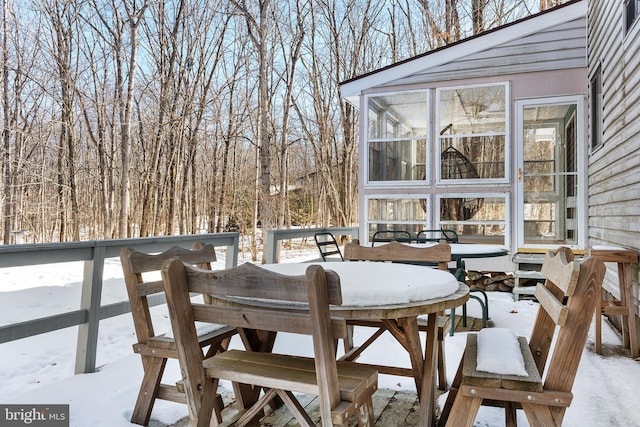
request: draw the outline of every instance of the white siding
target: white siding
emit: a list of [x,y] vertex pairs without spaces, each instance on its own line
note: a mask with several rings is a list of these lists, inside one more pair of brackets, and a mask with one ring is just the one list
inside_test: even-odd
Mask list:
[[601,63],[603,83],[603,146],[591,154],[589,164],[589,193],[590,243],[616,245],[634,248],[640,248],[640,180],[640,54],[639,21],[625,38],[623,22],[623,2],[601,1],[590,1],[589,6],[589,65],[590,75]]
[[439,81],[453,79],[470,78],[491,75],[501,75],[584,67],[586,66],[586,18],[579,18],[509,42],[473,54],[452,62],[428,70],[394,82],[396,84],[419,82]]
[[[623,18],[624,2],[611,0],[589,2],[588,17],[588,65],[591,76],[600,64],[602,70],[603,96],[603,145],[589,155],[589,244],[622,246],[627,248],[640,249],[640,62],[640,22],[636,22],[629,33],[625,35]],[[618,296],[617,279],[611,270],[605,281],[605,289]],[[638,269],[634,273],[634,283],[638,282]],[[635,290],[636,302],[639,293]]]

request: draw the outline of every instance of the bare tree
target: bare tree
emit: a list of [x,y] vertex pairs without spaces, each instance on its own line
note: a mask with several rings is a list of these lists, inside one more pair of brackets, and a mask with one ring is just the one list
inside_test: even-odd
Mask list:
[[75,176],[75,156],[76,138],[74,124],[74,112],[76,69],[77,50],[78,18],[74,5],[69,1],[60,2],[51,0],[43,3],[44,12],[50,20],[51,28],[51,52],[55,66],[59,88],[60,118],[60,128],[58,137],[57,172],[58,207],[59,216],[59,241],[64,241],[68,238],[67,231],[68,221],[71,226],[70,236],[72,240],[80,240],[78,217],[79,214]]
[[[270,127],[271,112],[269,94],[269,81],[268,68],[273,64],[269,64],[269,45],[271,26],[269,19],[270,0],[259,0],[258,9],[254,16],[244,0],[240,1],[232,0],[232,2],[243,15],[246,21],[248,35],[256,50],[258,59],[258,71],[257,76],[258,84],[257,139],[259,143],[260,162],[259,203],[259,215],[261,223],[263,239],[272,227],[271,169],[271,155],[272,135]],[[253,227],[257,235],[257,220]]]
[[[288,154],[289,148],[289,126],[293,97],[295,88],[296,72],[302,44],[305,34],[303,22],[303,17],[306,12],[302,7],[300,0],[295,1],[295,13],[288,9],[284,10],[283,21],[290,16],[296,21],[288,28],[282,29],[280,25],[276,23],[276,29],[280,46],[282,50],[282,54],[284,69],[280,74],[280,79],[285,87],[281,105],[282,111],[282,123],[280,127],[280,141],[279,145],[280,167],[280,173],[277,226],[283,229],[287,222],[290,227],[290,215],[287,215],[288,190],[289,182],[288,164],[289,158]],[[291,35],[291,40],[288,39],[287,35]]]
[[2,40],[2,48],[3,112],[3,143],[4,153],[3,157],[4,179],[4,212],[3,241],[6,243],[10,242],[10,233],[12,229],[13,213],[13,193],[11,184],[12,178],[10,148],[10,119],[11,115],[9,101],[9,81],[8,50],[8,23],[8,7],[7,0],[3,0],[2,31],[3,35]]

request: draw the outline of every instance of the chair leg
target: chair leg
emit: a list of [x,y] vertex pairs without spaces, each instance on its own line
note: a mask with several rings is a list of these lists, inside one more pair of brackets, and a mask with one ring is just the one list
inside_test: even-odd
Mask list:
[[517,420],[516,407],[514,403],[510,402],[505,402],[505,419],[506,427],[517,427]]
[[361,427],[371,427],[375,425],[375,419],[373,411],[373,405],[371,395],[357,408],[358,426]]
[[465,302],[462,307],[463,315],[462,313],[463,319],[462,318],[463,326],[463,327],[467,327],[467,305]]
[[[462,379],[462,361],[458,367],[457,371],[452,384],[449,390],[447,398],[441,412],[440,417],[438,421],[438,426],[443,427],[447,421],[460,386]],[[464,360],[464,353],[463,355],[461,360]]]
[[628,309],[628,314],[623,316],[623,343],[626,348],[630,348],[631,352],[631,356],[634,360],[640,356],[640,350],[638,346],[637,328],[635,316],[635,307],[633,299],[633,289],[632,284],[633,280],[631,268],[631,265],[627,263],[618,263],[618,270],[621,298],[621,303]]
[[205,355],[205,359],[227,350],[230,343],[231,337],[226,337],[218,341],[212,343],[209,347]]
[[533,404],[522,402],[522,407],[531,427],[560,427],[562,424],[565,408],[553,408],[557,410],[561,413],[551,413],[553,412],[549,406],[538,404]]
[[[222,420],[220,415],[219,417],[217,393],[218,381],[207,377],[204,382],[204,386],[201,393],[197,393],[197,396],[192,396],[191,401],[187,398],[189,409],[191,414],[197,414],[197,419],[195,420],[191,419],[189,425],[196,427],[207,427],[219,425]],[[197,398],[201,401],[196,402]],[[212,421],[212,415],[214,418]]]
[[449,335],[452,336],[454,335],[455,327],[455,317],[456,315],[455,308],[451,308],[450,311],[450,330]]
[[[485,298],[485,302],[479,297],[474,295],[470,295],[470,298],[474,298],[473,299],[478,301],[481,307],[481,313],[482,327],[485,328],[487,327],[488,315],[488,300],[486,296],[486,293],[483,292]],[[466,303],[463,309],[466,312]],[[465,314],[465,319],[463,320],[466,320],[466,313]],[[465,321],[464,326],[466,326],[466,322]]]
[[483,321],[483,327],[486,327],[486,321],[488,320],[489,316],[489,303],[487,294],[484,290],[480,289],[476,289],[472,292],[476,292],[481,294],[483,300],[479,300],[481,299],[477,297],[474,297],[474,299],[478,300],[481,305],[482,309]]
[[134,409],[132,414],[131,421],[133,423],[145,426],[148,425],[151,413],[156,399],[167,360],[164,358],[145,356],[141,356],[143,365],[144,374]]
[[444,328],[438,328],[438,348],[437,359],[438,381],[438,389],[444,391],[445,391],[447,387],[446,372],[446,362],[445,353]]
[[446,427],[472,427],[482,402],[482,398],[473,398],[464,396],[460,393],[458,393],[453,404],[452,408],[446,423]]

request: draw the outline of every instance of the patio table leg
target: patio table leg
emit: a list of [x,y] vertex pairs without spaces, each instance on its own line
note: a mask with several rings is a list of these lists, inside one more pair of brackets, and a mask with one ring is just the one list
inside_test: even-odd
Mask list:
[[423,361],[417,317],[401,318],[396,321],[389,319],[383,321],[387,328],[403,347],[405,348],[409,355],[418,396],[420,399],[421,386],[423,375]]
[[419,411],[420,410],[419,426],[424,427],[430,427],[434,424],[435,400],[435,391],[436,383],[435,378],[437,359],[437,327],[438,313],[430,313],[428,316],[426,342],[425,346],[423,376],[421,386]]

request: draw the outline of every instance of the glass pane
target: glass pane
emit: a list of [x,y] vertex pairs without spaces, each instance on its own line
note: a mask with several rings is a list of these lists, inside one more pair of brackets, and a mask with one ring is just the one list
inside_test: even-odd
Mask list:
[[[452,229],[458,233],[461,242],[478,242],[500,244],[504,244],[506,220],[506,200],[502,197],[484,197],[481,193],[475,197],[468,195],[458,198],[452,197],[440,199],[440,222],[441,228]],[[463,221],[474,223],[459,224]]]
[[427,92],[408,92],[398,94],[383,96],[368,97],[369,109],[369,117],[368,121],[369,125],[368,134],[369,139],[386,139],[406,137],[427,136],[427,121],[428,117],[427,104]]
[[497,179],[506,177],[505,165],[506,153],[506,92],[505,85],[447,89],[439,92],[439,126],[441,162],[440,175],[441,180],[462,180]]
[[368,199],[368,221],[415,221],[426,222],[426,199],[414,198],[416,199]]
[[529,106],[524,108],[523,160],[524,214],[524,240],[526,244],[576,244],[578,236],[576,211],[577,181],[577,165],[575,104],[559,104],[555,105]]
[[417,139],[413,140],[390,141],[384,142],[369,142],[369,181],[423,180],[425,179],[426,144],[426,140],[422,139]]
[[[374,223],[370,223],[368,228],[369,232],[368,240],[372,241],[373,237],[376,232],[390,231],[394,231],[407,232],[414,238],[420,230],[425,229],[425,224],[422,223],[418,224],[414,224]],[[392,235],[392,233],[385,233],[377,237],[379,238],[386,238]],[[403,235],[398,234],[399,238]]]
[[543,127],[539,128],[530,128],[525,130],[524,137],[524,187],[525,191],[541,191],[550,192],[554,191],[554,182],[553,175],[556,163],[554,149],[557,138],[556,131],[556,127]]
[[451,135],[485,133],[504,133],[506,129],[505,85],[497,85],[495,86],[487,86],[441,90],[439,100],[440,126],[438,131],[442,135],[446,134]]
[[444,198],[440,199],[440,222],[457,221],[506,221],[505,202],[504,198],[488,197],[479,194],[475,197],[466,195],[466,197],[454,198]]
[[501,178],[505,176],[505,135],[486,135],[484,136],[448,137],[441,138],[441,179],[482,179]]

